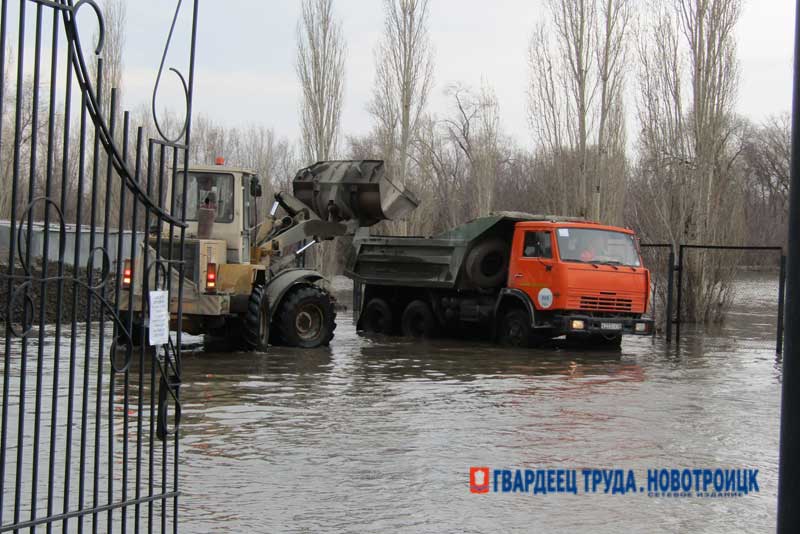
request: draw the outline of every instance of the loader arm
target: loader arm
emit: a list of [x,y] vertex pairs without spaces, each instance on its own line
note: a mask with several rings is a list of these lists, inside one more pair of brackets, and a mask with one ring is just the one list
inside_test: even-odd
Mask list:
[[[392,182],[386,175],[383,162],[376,160],[357,160],[353,161],[329,161],[319,162],[298,172],[293,181],[293,194],[279,193],[275,195],[275,204],[268,217],[260,226],[254,244],[264,252],[261,257],[276,255],[283,256],[277,263],[282,265],[299,252],[289,255],[283,252],[303,242],[316,242],[354,234],[361,228],[370,227],[384,220],[400,219],[415,209],[419,202],[413,194]],[[278,206],[282,207],[286,215],[280,218],[276,216]],[[278,267],[273,260],[270,267]]]

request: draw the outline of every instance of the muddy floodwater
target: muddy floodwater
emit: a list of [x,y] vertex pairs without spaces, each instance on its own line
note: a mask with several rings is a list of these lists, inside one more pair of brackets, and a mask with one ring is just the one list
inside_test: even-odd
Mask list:
[[[723,326],[705,331],[684,327],[680,346],[668,348],[662,339],[626,338],[620,352],[584,351],[557,345],[538,350],[506,350],[484,343],[440,340],[424,344],[396,338],[367,338],[356,335],[349,313],[341,311],[335,338],[329,350],[301,351],[276,348],[265,354],[220,354],[198,344],[184,353],[184,403],[181,456],[181,532],[654,532],[764,532],[775,528],[779,422],[780,362],[775,356],[776,275],[746,274],[738,282],[736,306]],[[650,468],[758,468],[759,492],[733,498],[655,498],[646,493],[598,494],[470,494],[469,466],[488,466],[493,469],[581,468],[634,469],[639,477]]]
[[[225,353],[200,338],[186,338],[183,355],[182,417],[179,470],[180,533],[375,532],[763,532],[775,530],[781,363],[775,353],[777,275],[743,274],[736,285],[736,304],[724,325],[704,330],[684,326],[680,343],[668,348],[662,338],[625,338],[621,352],[597,352],[555,344],[537,350],[508,350],[471,340],[439,340],[423,343],[397,338],[367,338],[356,334],[349,311],[340,312],[335,339],[329,348],[309,351],[272,348],[268,353]],[[1,369],[9,387],[9,415],[13,423],[19,412],[20,377],[26,377],[26,421],[21,459],[30,470],[35,439],[34,386],[40,380],[45,391],[58,384],[57,443],[65,441],[68,413],[74,414],[71,461],[59,444],[55,475],[60,488],[66,463],[71,471],[70,508],[78,503],[80,469],[86,465],[85,502],[90,502],[96,478],[102,505],[108,484],[107,435],[113,430],[115,500],[127,476],[128,495],[134,495],[136,479],[172,482],[173,452],[164,464],[159,441],[150,450],[145,439],[141,462],[136,461],[136,432],[149,439],[150,365],[132,365],[128,393],[119,374],[113,387],[114,427],[107,423],[109,374],[98,373],[95,357],[83,368],[85,327],[62,329],[60,367],[53,367],[54,326],[44,329],[42,371],[37,370],[38,335],[29,338],[26,372],[15,342],[9,369]],[[758,469],[759,492],[724,498],[651,496],[646,490],[648,469],[718,469]],[[578,470],[578,493],[470,493],[470,466],[517,470],[557,469]],[[21,488],[22,518],[30,517],[30,502],[36,501],[38,517],[45,513],[50,406],[47,394],[41,403],[42,427],[38,497],[34,497],[26,474]],[[623,494],[584,492],[583,469],[634,470],[640,490]],[[12,492],[18,447],[15,424],[9,425],[3,508],[4,525],[13,516]],[[78,386],[90,392],[84,409],[77,394],[71,413],[67,388],[71,372]],[[347,286],[338,278],[336,289],[342,303],[349,306]],[[74,334],[78,358],[69,364],[69,343]],[[93,444],[99,435],[101,453],[95,465]],[[60,489],[54,497],[54,511],[62,508]],[[95,324],[91,352],[99,351]],[[95,399],[100,398],[101,418],[94,414]],[[100,531],[106,531],[106,516],[99,516]],[[144,405],[136,403],[141,380]],[[115,531],[119,531],[120,513],[114,512]]]

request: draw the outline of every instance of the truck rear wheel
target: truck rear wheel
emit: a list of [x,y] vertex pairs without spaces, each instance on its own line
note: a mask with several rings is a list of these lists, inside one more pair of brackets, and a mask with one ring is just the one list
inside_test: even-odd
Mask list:
[[276,325],[278,337],[284,345],[306,348],[313,348],[329,344],[334,334],[336,313],[330,295],[320,287],[311,285],[300,285],[289,291],[282,300],[276,318]]
[[437,325],[435,317],[428,304],[421,300],[413,300],[405,309],[402,316],[401,321],[402,332],[404,336],[415,338],[430,338],[435,334]]
[[242,340],[244,347],[248,350],[254,350],[263,351],[267,350],[269,344],[270,326],[270,313],[268,301],[263,286],[258,285],[253,287],[248,303],[248,307],[242,322]]
[[479,243],[469,252],[465,265],[466,274],[470,281],[479,287],[485,289],[494,288],[502,285],[507,277],[509,254],[508,244],[499,239],[490,239]]
[[499,331],[499,341],[501,345],[513,347],[529,347],[531,343],[531,329],[530,320],[527,312],[521,309],[511,309],[504,314],[501,320]]
[[394,320],[391,308],[387,302],[381,298],[372,298],[366,305],[360,319],[362,330],[368,333],[390,335],[393,333]]

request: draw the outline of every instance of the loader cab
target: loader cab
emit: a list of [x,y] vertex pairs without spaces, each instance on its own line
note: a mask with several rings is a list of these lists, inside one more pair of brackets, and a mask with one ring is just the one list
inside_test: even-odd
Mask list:
[[188,238],[199,238],[202,230],[201,224],[208,224],[208,210],[213,210],[215,214],[209,235],[204,238],[226,241],[227,263],[249,263],[251,239],[258,222],[258,198],[263,193],[258,176],[252,170],[218,165],[213,166],[191,166],[185,178],[182,171],[176,173],[175,182],[175,214],[180,216],[182,210],[183,188],[185,181],[186,187],[186,221]]

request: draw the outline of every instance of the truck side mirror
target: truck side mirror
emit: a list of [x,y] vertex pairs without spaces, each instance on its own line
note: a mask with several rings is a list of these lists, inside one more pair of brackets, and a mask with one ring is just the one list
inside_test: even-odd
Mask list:
[[258,178],[254,176],[251,180],[250,185],[250,193],[252,197],[258,197],[262,196],[262,188]]

